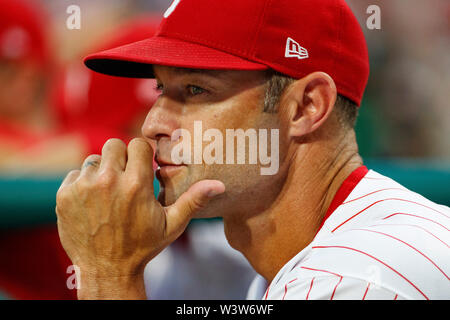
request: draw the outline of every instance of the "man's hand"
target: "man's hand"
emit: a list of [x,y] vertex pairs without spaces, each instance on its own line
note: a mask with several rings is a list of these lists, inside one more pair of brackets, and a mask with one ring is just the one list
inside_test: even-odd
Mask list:
[[144,139],[134,139],[127,147],[121,140],[111,139],[104,145],[101,156],[94,155],[87,158],[81,170],[70,172],[62,184],[57,194],[57,206],[58,228],[61,242],[73,264],[79,266],[81,273],[81,285],[77,296],[82,299],[131,299],[146,298],[143,277],[144,269],[147,263],[183,233],[193,215],[208,203],[211,198],[224,192],[226,187],[219,181],[202,181],[195,184],[171,206],[165,208],[155,199],[153,187],[153,170],[152,166],[153,152],[149,144]]

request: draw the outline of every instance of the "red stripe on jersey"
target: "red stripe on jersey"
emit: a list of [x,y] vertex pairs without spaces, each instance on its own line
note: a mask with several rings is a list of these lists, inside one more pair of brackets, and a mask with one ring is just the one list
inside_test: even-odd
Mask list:
[[341,246],[314,246],[316,247],[312,247],[312,249],[329,249],[331,248],[351,250],[365,255],[373,259],[387,267],[401,277],[416,289],[423,296],[428,300],[430,299],[415,285],[408,279],[396,270],[384,262],[377,258],[367,253],[357,249],[349,247]]
[[333,300],[333,298],[335,294],[336,290],[338,286],[341,282],[343,278],[343,276],[336,273],[325,270],[317,269],[301,266],[300,268],[306,269],[309,270],[323,272],[332,274],[339,277],[340,278],[338,283],[336,285],[331,296],[330,300]]
[[336,285],[334,289],[330,300],[333,300],[333,298],[335,294],[336,290],[338,286],[341,282],[343,278],[342,276],[339,281]]
[[347,201],[341,204],[343,205],[359,200],[366,197],[383,191],[392,190],[398,190],[410,192],[409,190],[401,188],[387,188],[379,190],[378,190],[365,195],[351,200]]
[[296,278],[292,280],[285,285],[285,290],[282,300],[284,300],[288,290],[288,287],[287,289],[288,284],[289,284],[297,280],[297,278]]
[[357,213],[346,220],[339,225],[334,229],[331,231],[334,232],[349,221],[351,220],[363,212],[376,204],[386,201],[393,201],[391,200],[398,201],[402,201],[419,205],[425,207],[438,213],[448,218],[450,218],[450,217],[449,217],[443,213],[436,210],[425,205],[412,201],[404,199],[394,198],[387,198],[389,199],[385,199],[379,200],[373,203]]
[[338,277],[342,277],[343,276],[336,273],[330,271],[319,269],[312,268],[303,266],[300,267],[300,268],[309,270],[314,271],[316,271],[328,273],[332,274]]
[[403,213],[394,213],[382,219],[385,220],[394,216],[399,215],[403,215],[415,217],[429,221],[434,223],[440,226],[450,232],[450,230],[443,225],[431,219],[426,218],[421,216],[411,214]]
[[370,285],[370,283],[368,283],[368,285],[366,289],[363,297],[362,300],[365,300],[365,298],[369,289]]
[[397,300],[398,296],[398,294],[396,294],[394,298],[394,300]]
[[306,299],[307,301],[309,299],[309,295],[312,289],[315,277],[313,278],[312,279],[309,290],[307,294]]
[[326,221],[337,208],[341,205],[362,179],[369,171],[366,166],[361,166],[350,174],[345,181],[344,181],[334,197],[326,213],[318,230],[316,234],[320,231]]
[[404,226],[415,227],[420,229],[424,231],[442,243],[450,249],[450,246],[445,242],[432,233],[426,229],[420,226],[412,224],[375,224],[377,225],[372,225],[368,227],[388,226]]
[[413,246],[406,242],[391,235],[381,232],[372,230],[364,229],[353,229],[351,230],[356,230],[370,232],[383,235],[398,241],[406,245],[414,250],[420,254],[435,266],[449,281],[450,279],[444,271],[436,265],[437,264],[430,259],[430,258]]

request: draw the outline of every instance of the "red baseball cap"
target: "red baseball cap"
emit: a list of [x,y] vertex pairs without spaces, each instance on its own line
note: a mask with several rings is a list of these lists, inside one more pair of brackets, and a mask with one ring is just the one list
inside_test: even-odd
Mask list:
[[324,71],[333,78],[340,94],[360,105],[369,75],[369,62],[367,46],[361,27],[345,0],[217,0],[175,0],[164,14],[164,18],[155,36],[145,40],[88,56],[85,60],[85,64],[94,71],[117,76],[144,78],[153,77],[152,64],[186,68],[226,70],[259,70],[272,69],[291,77],[299,79],[315,71]]

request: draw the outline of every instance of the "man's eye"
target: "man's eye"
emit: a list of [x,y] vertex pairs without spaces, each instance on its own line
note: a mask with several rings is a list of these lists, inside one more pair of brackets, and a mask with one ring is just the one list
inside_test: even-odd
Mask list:
[[194,96],[202,94],[206,92],[206,90],[197,86],[191,85],[189,85],[188,88],[187,88],[190,95]]
[[156,91],[161,92],[162,92],[164,88],[162,84],[157,84],[155,88]]

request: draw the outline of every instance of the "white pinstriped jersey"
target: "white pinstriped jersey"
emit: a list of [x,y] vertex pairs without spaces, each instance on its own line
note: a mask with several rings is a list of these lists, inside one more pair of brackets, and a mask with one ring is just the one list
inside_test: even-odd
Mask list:
[[282,268],[267,288],[262,277],[256,278],[250,287],[248,299],[294,299],[301,300],[324,299],[328,300],[339,299],[361,300],[368,299],[386,300],[417,299],[450,299],[450,211],[448,207],[436,204],[402,186],[396,182],[362,166],[350,176],[339,190],[330,208],[328,217],[310,245],[303,250]]

